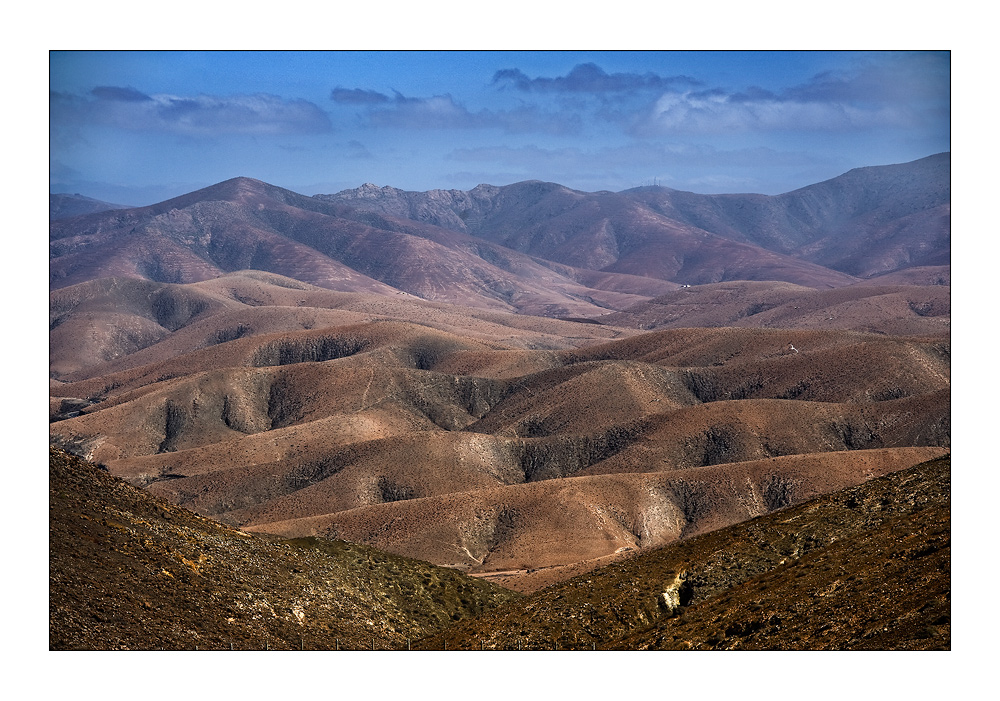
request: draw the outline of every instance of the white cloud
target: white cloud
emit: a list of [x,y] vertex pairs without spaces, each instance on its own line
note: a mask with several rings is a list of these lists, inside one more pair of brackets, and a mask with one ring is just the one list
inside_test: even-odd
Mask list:
[[666,93],[656,101],[648,112],[642,115],[633,123],[631,130],[635,135],[650,136],[675,133],[712,134],[751,131],[841,131],[879,127],[904,127],[911,121],[911,116],[904,110],[889,105],[863,106],[839,102],[799,101],[766,98],[734,100],[728,95],[717,93],[688,93]]
[[385,106],[379,105],[368,110],[364,117],[368,125],[403,129],[495,129],[510,133],[531,133],[564,134],[579,132],[581,123],[578,115],[552,114],[530,105],[523,105],[511,110],[493,110],[485,109],[473,112],[447,94],[423,98],[412,98],[397,94],[393,102]]
[[59,127],[81,122],[137,131],[172,133],[193,136],[212,136],[228,134],[249,134],[262,135],[320,133],[331,131],[332,126],[326,113],[313,103],[300,99],[288,100],[271,94],[260,94],[225,96],[201,95],[189,97],[166,94],[149,95],[142,99],[134,90],[128,100],[123,98],[127,89],[103,88],[92,93],[97,99],[80,98],[64,95],[52,95],[52,122]]
[[818,74],[807,81],[775,92],[752,86],[736,92],[716,88],[702,91],[668,91],[631,121],[630,132],[637,135],[650,136],[672,133],[711,134],[754,131],[819,132],[844,132],[884,128],[939,128],[947,122],[950,94],[950,62],[946,52],[863,54],[851,66]]

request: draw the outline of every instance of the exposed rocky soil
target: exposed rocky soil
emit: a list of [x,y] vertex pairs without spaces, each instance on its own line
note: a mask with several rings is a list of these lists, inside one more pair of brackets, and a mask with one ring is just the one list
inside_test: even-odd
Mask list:
[[514,592],[415,560],[388,555],[357,544],[315,539],[284,540],[240,532],[166,503],[69,454],[50,449],[50,563],[49,570],[51,650],[295,649],[406,649],[407,641],[428,635],[453,622],[518,597]]
[[944,457],[733,526],[727,527],[582,574],[438,633],[419,644],[428,649],[607,649],[919,650],[951,647],[950,457]]
[[951,649],[950,458],[935,460],[748,521],[586,572],[526,597],[455,572],[348,543],[318,539],[283,540],[241,533],[159,500],[75,457],[54,449],[50,453],[50,649],[411,649],[638,650],[648,649],[883,650]]

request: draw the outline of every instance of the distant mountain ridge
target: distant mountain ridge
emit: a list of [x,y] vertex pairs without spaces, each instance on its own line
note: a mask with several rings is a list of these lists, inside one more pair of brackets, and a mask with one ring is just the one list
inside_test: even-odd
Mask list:
[[188,283],[211,279],[242,269],[275,273],[330,290],[388,295],[405,293],[431,300],[545,316],[594,316],[610,309],[619,309],[675,287],[670,282],[611,275],[589,284],[580,284],[570,269],[556,270],[538,260],[483,240],[411,220],[393,218],[311,198],[249,178],[237,178],[154,205],[50,222],[50,287],[57,289],[100,278],[123,277],[170,283]]
[[[832,179],[777,196],[753,194],[702,195],[658,186],[636,188],[619,193],[583,193],[552,183],[528,181],[502,187],[480,185],[470,191],[434,190],[422,193],[368,185],[317,198],[362,209],[419,220],[488,239],[522,251],[572,265],[634,273],[639,260],[664,232],[706,233],[744,244],[749,244],[863,278],[916,266],[943,265],[950,263],[950,153],[942,153],[904,164],[858,168]],[[703,284],[738,278],[676,280]]]
[[736,281],[778,281],[819,289],[843,287],[863,279],[918,268],[943,268],[950,264],[950,154],[943,153],[906,164],[857,169],[836,178],[781,195],[700,195],[658,187],[588,193],[537,180],[504,186],[480,185],[470,190],[433,190],[421,193],[368,184],[331,195],[306,196],[250,178],[236,178],[150,206],[103,211],[52,220],[50,224],[50,284],[54,289],[105,277],[129,277],[168,283],[191,283],[246,269],[275,273],[335,291],[414,295],[423,299],[551,317],[597,317],[673,291],[679,286]]
[[79,194],[60,194],[50,194],[50,209],[49,216],[50,220],[61,219],[117,209],[128,209],[129,205],[114,204],[87,197]]
[[917,266],[942,265],[950,263],[950,153],[942,153],[904,164],[853,169],[841,176],[777,196],[755,195],[703,195],[660,188],[639,188],[625,192],[663,215],[735,240],[747,242],[864,278]]

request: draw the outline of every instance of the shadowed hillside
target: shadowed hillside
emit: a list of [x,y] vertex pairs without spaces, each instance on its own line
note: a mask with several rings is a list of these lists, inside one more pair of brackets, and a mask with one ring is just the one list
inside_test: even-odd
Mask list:
[[450,570],[382,553],[360,545],[314,539],[280,540],[238,532],[155,498],[60,450],[50,450],[50,571],[50,650],[265,649],[405,649],[408,639],[420,638],[458,620],[517,597],[514,593]]
[[[546,588],[526,598],[459,573],[352,544],[313,538],[282,540],[237,532],[154,498],[59,450],[50,451],[50,648],[55,649],[417,649],[633,650],[640,649],[891,650],[950,649],[950,458],[939,459],[666,547],[645,551]],[[516,511],[500,518],[494,538],[516,518]]]

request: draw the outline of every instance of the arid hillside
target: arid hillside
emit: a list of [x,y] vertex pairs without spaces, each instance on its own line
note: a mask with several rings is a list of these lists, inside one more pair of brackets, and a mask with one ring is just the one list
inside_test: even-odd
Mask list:
[[[626,195],[607,192],[583,193],[552,183],[529,181],[502,187],[483,185],[471,191],[434,191],[427,193],[411,193],[368,185],[319,199],[370,212],[391,212],[433,222],[538,258],[579,269],[631,275],[691,284],[700,284],[734,279],[779,280],[814,286],[838,286],[853,282],[855,278],[752,244],[727,238],[663,215]],[[438,215],[442,207],[453,212],[452,217]]]
[[[940,455],[950,446],[950,346],[947,329],[900,325],[924,333],[901,335],[841,328],[787,327],[736,327],[640,329],[471,309],[403,297],[334,292],[266,273],[246,272],[183,285],[127,279],[99,280],[56,290],[51,294],[51,440],[168,500],[230,525],[288,536],[334,536],[479,574],[511,571],[504,583],[524,590],[629,552],[661,545],[737,522]],[[866,286],[825,292],[791,289],[812,301],[812,313],[882,294],[883,288]],[[766,294],[755,282],[731,295],[715,286],[685,288],[703,309],[740,307],[745,293]],[[915,319],[949,319],[946,295],[920,297],[909,287],[897,298],[927,301],[926,317],[905,306]],[[859,308],[873,327],[879,319],[902,319],[902,301]]]
[[951,449],[949,156],[945,154],[912,163],[858,171],[781,196],[698,196],[655,188],[623,193],[585,193],[538,181],[421,194],[373,186],[312,198],[247,178],[238,178],[158,204],[52,219],[50,226],[50,442],[175,505],[242,531],[288,538],[335,538],[442,565],[528,593],[612,562],[713,532],[940,457]]
[[440,567],[379,552],[361,545],[313,539],[282,540],[246,534],[168,504],[63,451],[49,451],[49,582],[50,612],[49,642],[51,650],[337,650],[406,649],[407,641],[423,637],[459,620],[518,597],[513,592]]
[[482,308],[547,316],[595,316],[609,309],[619,309],[676,287],[667,281],[609,274],[593,281],[595,288],[579,282],[570,268],[560,272],[524,254],[468,235],[421,223],[363,212],[297,194],[250,178],[238,178],[152,206],[110,211],[55,220],[50,223],[50,286],[57,289],[102,278],[130,278],[160,283],[189,283],[214,279],[226,273],[249,269],[270,272],[328,290],[388,295],[409,294],[424,299]]
[[950,458],[938,459],[665,547],[646,550],[557,583],[526,597],[450,569],[391,555],[357,544],[313,538],[279,539],[234,530],[156,498],[63,451],[50,450],[50,650],[634,650],[651,649],[890,650],[951,649],[950,556]]
[[731,239],[753,244],[862,278],[867,278],[911,267],[950,264],[950,153],[941,153],[908,163],[854,169],[838,177],[776,196],[738,194],[728,195],[701,195],[656,187],[644,187],[622,193],[671,218]]
[[924,269],[926,275],[947,276],[947,281],[909,284],[893,284],[875,279],[836,289],[817,290],[784,283],[735,281],[680,289],[600,318],[601,323],[645,330],[694,327],[784,328],[805,329],[847,329],[893,335],[926,335],[950,332],[950,275],[946,269]]
[[[777,196],[745,194],[703,195],[660,187],[644,187],[619,193],[583,193],[552,183],[532,181],[501,187],[481,185],[469,191],[437,190],[421,193],[370,185],[316,198],[372,212],[429,223],[482,238],[548,260],[581,268],[649,276],[686,284],[705,284],[738,280],[778,280],[819,288],[845,285],[845,275],[867,278],[916,266],[937,266],[950,264],[950,153],[943,153],[908,163],[856,169],[835,178]],[[829,271],[824,275],[813,265],[823,266]]]
[[861,169],[781,196],[743,195],[706,196],[650,187],[621,193],[576,191],[554,183],[530,181],[499,187],[484,184],[468,192],[435,190],[420,194],[371,184],[332,195],[305,196],[249,178],[237,178],[151,206],[125,208],[54,195],[50,204],[50,286],[58,289],[103,278],[129,278],[157,283],[192,283],[247,269],[273,273],[328,290],[388,295],[406,294],[429,300],[539,316],[595,318],[671,292],[679,286],[738,281],[777,281],[822,291],[909,269],[950,266],[950,154],[941,154],[912,163]]
[[514,650],[951,650],[950,457],[924,463],[788,508],[659,549],[648,551],[572,578],[455,625],[418,644],[422,649]]

